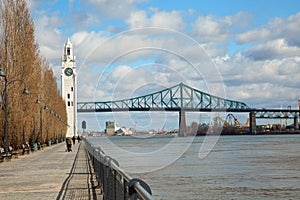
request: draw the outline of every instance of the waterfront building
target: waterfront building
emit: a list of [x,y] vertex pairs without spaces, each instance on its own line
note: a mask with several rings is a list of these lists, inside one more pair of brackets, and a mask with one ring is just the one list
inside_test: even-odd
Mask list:
[[108,135],[132,135],[133,133],[130,128],[123,127],[119,127],[117,126],[115,121],[108,121],[106,122],[106,126],[105,133]]
[[105,133],[109,135],[113,135],[115,133],[116,129],[116,125],[115,121],[106,121],[106,126]]

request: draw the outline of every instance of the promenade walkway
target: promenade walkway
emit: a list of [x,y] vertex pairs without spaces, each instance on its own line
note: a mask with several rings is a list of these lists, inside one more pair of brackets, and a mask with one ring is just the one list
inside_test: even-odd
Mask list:
[[95,179],[92,168],[88,160],[84,147],[84,143],[76,143],[72,152],[66,152],[66,147],[65,143],[56,144],[39,151],[22,156],[17,159],[13,159],[8,162],[4,162],[0,163],[0,199],[18,199],[27,200],[41,199],[45,200],[50,199],[83,199],[102,199],[99,188],[95,187],[96,185]]

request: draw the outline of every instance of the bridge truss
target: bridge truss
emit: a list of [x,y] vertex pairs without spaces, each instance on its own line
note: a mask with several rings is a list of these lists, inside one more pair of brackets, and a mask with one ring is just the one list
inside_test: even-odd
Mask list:
[[257,109],[248,107],[245,103],[239,101],[231,100],[209,94],[186,85],[186,84],[181,83],[172,87],[156,92],[142,96],[121,100],[97,102],[77,102],[77,112],[81,113],[86,112],[111,112],[134,111],[175,111],[179,112],[179,129],[178,136],[185,136],[186,132],[186,127],[185,112],[240,112],[249,113],[249,123],[250,133],[256,134],[256,118],[294,118],[295,131],[299,128],[298,122],[299,114],[299,110],[285,109]]
[[299,110],[287,109],[254,109],[253,111],[255,112],[256,116],[256,118],[266,119],[289,119],[298,118],[299,116]]
[[212,112],[212,111],[219,112],[217,111],[241,112],[249,110],[249,107],[245,103],[238,101],[231,100],[215,96],[201,91],[193,88],[182,83],[181,83],[174,86],[157,92],[142,96],[121,100],[112,101],[96,102],[77,102],[77,112],[108,112],[131,111],[193,111]]

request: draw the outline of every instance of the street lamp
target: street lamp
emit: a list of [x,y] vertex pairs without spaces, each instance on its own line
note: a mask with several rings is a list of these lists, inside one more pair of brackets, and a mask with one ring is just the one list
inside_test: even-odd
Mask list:
[[46,102],[44,102],[43,100],[39,99],[37,99],[36,102],[36,104],[40,104],[42,100],[44,103],[45,103],[45,105],[40,107],[40,145],[41,145],[40,149],[43,149],[41,148],[42,146],[42,129],[43,131],[42,124],[42,111],[44,110],[48,110],[48,107],[46,106]]
[[6,155],[8,155],[8,145],[9,147],[8,138],[8,101],[7,88],[9,84],[19,81],[23,83],[25,87],[24,86],[23,93],[24,94],[29,94],[29,92],[26,87],[25,82],[22,80],[13,80],[8,82],[7,80],[7,76],[5,72],[3,70],[1,64],[0,65],[0,77],[4,77],[5,82],[4,89],[4,101],[5,119],[5,138],[6,142],[5,151]]
[[[45,105],[42,107],[40,107],[40,136],[41,134],[40,138],[40,142],[42,145],[42,132],[43,130],[42,125],[43,127],[42,112],[44,110],[48,110],[48,109],[50,110],[50,114],[51,114],[58,119],[65,125],[69,127],[68,123],[57,113],[53,110],[52,109],[52,108],[47,106],[47,104],[44,100],[37,98],[35,103],[37,104],[41,104],[39,103],[44,102]],[[48,129],[47,131],[47,139],[48,137]]]
[[[37,139],[36,128],[36,117],[35,113],[36,111],[34,108],[34,116],[33,118],[34,122],[33,127],[34,137],[31,145],[32,145],[34,150],[36,150],[35,142],[36,143],[37,143]],[[35,95],[36,97],[36,104],[40,104],[39,97],[38,99],[38,95],[39,94],[35,93],[30,92],[30,95]]]
[[40,107],[40,142],[42,145],[42,110],[48,110],[48,109],[50,110],[50,114],[51,114],[57,118],[64,124],[67,126],[69,126],[62,118],[60,115],[50,108],[45,105],[47,104],[44,100],[37,98],[36,103],[37,104],[41,104],[39,103],[43,102],[46,104],[42,107]]

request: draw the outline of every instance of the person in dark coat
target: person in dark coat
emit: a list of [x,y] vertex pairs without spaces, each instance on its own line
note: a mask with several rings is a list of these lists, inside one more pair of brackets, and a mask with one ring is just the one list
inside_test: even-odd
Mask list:
[[67,151],[70,152],[72,151],[72,143],[71,138],[66,138]]
[[73,145],[75,145],[76,137],[74,136],[72,137]]

